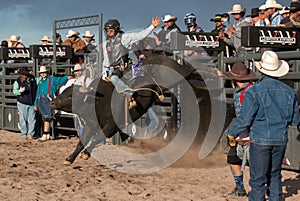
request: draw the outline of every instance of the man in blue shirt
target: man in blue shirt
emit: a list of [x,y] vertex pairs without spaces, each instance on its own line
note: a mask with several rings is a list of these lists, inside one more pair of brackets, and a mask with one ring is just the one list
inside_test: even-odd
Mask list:
[[249,161],[250,169],[250,179],[249,183],[251,187],[251,191],[249,197],[249,201],[265,200],[265,196],[268,187],[270,192],[269,200],[282,200],[281,164],[283,160],[288,140],[288,129],[289,125],[300,125],[298,102],[293,89],[279,80],[278,78],[287,74],[289,70],[289,66],[287,62],[278,59],[278,55],[272,51],[265,51],[260,62],[254,62],[255,65],[262,74],[262,76],[257,83],[246,91],[244,100],[240,114],[231,128],[224,133],[235,138],[243,131],[247,128],[250,128],[250,157]]

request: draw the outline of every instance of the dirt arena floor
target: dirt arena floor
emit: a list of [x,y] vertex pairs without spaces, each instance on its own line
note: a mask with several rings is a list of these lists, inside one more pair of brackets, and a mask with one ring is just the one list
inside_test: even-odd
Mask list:
[[[203,200],[212,201],[235,200],[247,201],[247,198],[235,199],[230,199],[225,196],[234,188],[234,183],[227,165],[226,164],[226,155],[217,149],[207,158],[203,160],[199,160],[198,155],[199,150],[197,146],[193,146],[182,158],[172,165],[164,169],[154,172],[142,174],[132,174],[126,173],[112,169],[110,165],[105,165],[101,164],[93,157],[88,160],[84,160],[78,157],[76,161],[70,166],[66,166],[62,164],[63,160],[73,151],[78,141],[76,137],[68,137],[45,142],[39,142],[36,140],[29,140],[20,137],[18,133],[0,130],[0,200],[15,201],[66,201],[70,200],[75,201],[140,201],[144,200],[159,201],[194,201]],[[283,182],[284,196],[286,201],[295,201],[300,200],[300,175],[296,172],[283,170]],[[112,146],[118,147],[119,149],[130,150],[137,153],[147,152],[152,145],[157,145],[159,140],[164,140],[158,135],[155,142],[142,142],[138,140],[131,144],[123,146],[115,145],[102,145],[96,149],[99,153],[103,148],[107,154]],[[248,183],[249,177],[249,169],[246,168],[245,175],[245,179],[246,191],[250,190]]]

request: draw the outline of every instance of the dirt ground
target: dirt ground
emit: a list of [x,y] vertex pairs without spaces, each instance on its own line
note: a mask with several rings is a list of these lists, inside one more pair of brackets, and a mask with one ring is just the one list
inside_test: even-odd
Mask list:
[[[194,201],[203,200],[212,201],[235,200],[247,201],[247,198],[235,199],[228,199],[225,195],[233,189],[234,185],[228,166],[226,164],[226,155],[219,151],[215,151],[207,158],[203,160],[199,160],[197,147],[192,147],[178,162],[167,168],[155,172],[143,174],[130,174],[111,169],[109,165],[103,165],[93,158],[86,160],[79,158],[70,166],[65,166],[61,163],[74,149],[78,139],[75,137],[43,142],[39,142],[36,140],[30,140],[20,137],[18,133],[1,130],[0,133],[0,152],[1,156],[0,161],[0,200],[21,201],[48,200],[65,201],[69,200],[76,201],[132,201],[148,200],[159,201],[169,200],[174,201]],[[300,200],[300,178],[299,173],[291,171],[283,171],[283,182],[284,196],[286,201],[295,201]],[[143,152],[151,142],[147,143],[142,143],[137,141],[132,144],[121,147],[120,149],[130,149],[135,152]],[[248,183],[249,177],[249,169],[245,170],[245,179],[246,191],[250,190]],[[120,145],[104,145],[97,148],[97,150],[106,149],[106,153],[113,146],[117,147]]]

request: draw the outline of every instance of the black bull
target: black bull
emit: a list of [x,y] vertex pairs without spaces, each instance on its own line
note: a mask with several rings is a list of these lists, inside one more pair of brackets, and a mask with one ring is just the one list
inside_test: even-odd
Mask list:
[[[101,79],[96,79],[89,85],[90,92],[81,93],[80,86],[72,86],[68,88],[51,103],[52,107],[56,109],[74,113],[81,117],[84,121],[85,125],[79,141],[75,150],[65,161],[70,164],[75,160],[78,155],[86,146],[94,134],[97,133],[94,138],[91,144],[85,151],[86,154],[90,153],[95,146],[106,137],[112,137],[118,132],[120,132],[122,140],[124,140],[129,136],[120,130],[120,126],[125,124],[119,119],[124,119],[124,116],[119,114],[124,113],[124,103],[123,105],[121,95],[114,92],[114,86],[109,82],[104,81]],[[141,86],[141,88],[154,90],[136,90],[133,96],[137,104],[137,106],[129,110],[130,120],[134,122],[142,116],[155,101],[158,101],[158,95],[161,95],[167,88],[171,88],[181,80],[168,79],[163,88],[154,82],[157,80],[166,80],[169,74],[166,70],[168,68],[174,70],[184,78],[185,78],[192,74],[195,70],[192,66],[187,64],[181,65],[165,56],[159,55],[155,55],[146,59],[143,66],[145,70],[145,76],[150,75],[148,78],[149,82],[144,81],[148,79],[142,78],[143,82],[139,84],[133,84],[134,88],[137,86]],[[99,133],[100,128],[104,134]]]

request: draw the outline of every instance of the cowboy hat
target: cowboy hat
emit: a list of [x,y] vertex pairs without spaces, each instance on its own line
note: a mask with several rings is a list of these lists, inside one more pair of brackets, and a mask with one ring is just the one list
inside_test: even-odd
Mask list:
[[49,36],[43,36],[43,38],[39,40],[42,41],[49,41],[47,42],[52,43],[52,41]]
[[163,20],[162,18],[162,21],[166,22],[170,21],[174,21],[174,23],[177,19],[177,17],[175,16],[170,15],[165,15]]
[[256,78],[256,76],[254,72],[246,67],[243,63],[239,62],[237,62],[232,66],[232,70],[224,73],[224,74],[233,80],[243,81],[247,80],[251,80]]
[[39,70],[39,73],[42,73],[47,72],[48,74],[48,70],[47,70],[46,66],[41,66]]
[[271,51],[265,51],[262,56],[261,61],[257,62],[256,63],[253,59],[253,62],[257,69],[264,74],[274,77],[280,77],[286,75],[289,71],[289,66],[287,62],[283,60],[280,60],[279,61],[278,56],[275,52]]
[[94,37],[94,34],[91,33],[91,31],[86,31],[85,34],[82,34],[82,37],[87,37],[91,38]]
[[228,12],[230,14],[234,14],[245,13],[246,12],[246,8],[244,8],[239,4],[234,4],[231,11],[230,9]]
[[283,9],[279,11],[279,14],[282,15],[283,14],[291,12],[289,11],[291,10],[287,7],[283,7]]
[[11,41],[16,42],[20,40],[20,36],[13,35],[12,34],[8,40]]
[[267,0],[265,4],[266,5],[266,9],[270,8],[274,8],[281,9],[283,8],[282,5],[279,4],[275,1],[277,0]]
[[69,30],[67,34],[65,35],[68,37],[74,36],[74,35],[78,36],[79,34],[79,32],[73,30]]
[[79,64],[75,64],[73,72],[76,72],[82,70],[81,65]]

